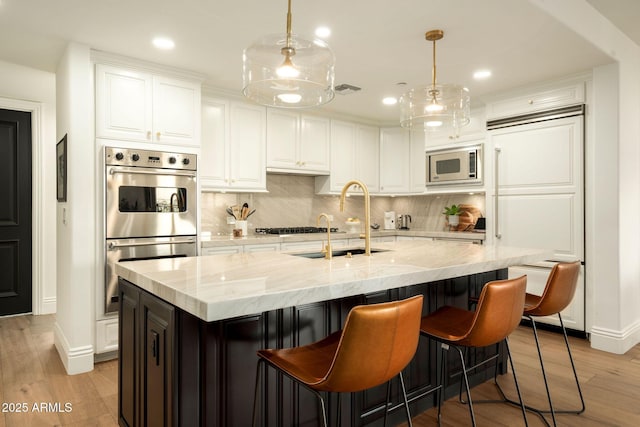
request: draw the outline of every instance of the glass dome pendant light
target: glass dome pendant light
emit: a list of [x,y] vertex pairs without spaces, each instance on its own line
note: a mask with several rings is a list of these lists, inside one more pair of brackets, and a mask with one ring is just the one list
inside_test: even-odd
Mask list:
[[258,104],[284,108],[305,108],[319,106],[332,100],[335,96],[334,85],[334,73],[335,57],[327,43],[319,39],[306,40],[292,33],[291,0],[288,0],[288,8],[286,34],[276,34],[263,37],[244,50],[243,55],[243,95]]
[[403,94],[399,101],[401,113],[400,122],[402,127],[413,129],[435,130],[445,128],[451,128],[458,129],[470,122],[470,99],[468,89],[460,85],[446,84],[436,84],[436,41],[442,39],[444,35],[443,30],[430,30],[425,35],[425,39],[433,42],[433,56],[432,79],[431,85],[414,88]]

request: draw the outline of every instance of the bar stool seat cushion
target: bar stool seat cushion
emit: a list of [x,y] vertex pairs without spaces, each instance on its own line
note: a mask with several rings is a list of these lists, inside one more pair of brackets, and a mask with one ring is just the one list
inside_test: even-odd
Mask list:
[[500,342],[512,332],[518,325],[522,316],[526,283],[526,277],[516,279],[490,282],[486,285],[478,301],[478,307],[490,307],[490,309],[478,310],[474,312],[451,306],[445,306],[422,318],[421,323],[421,333],[432,336],[452,344],[470,347],[484,347]]
[[523,315],[528,316],[546,316],[558,314],[567,307],[571,302],[575,293],[578,281],[578,277],[580,270],[580,262],[573,263],[559,263],[554,266],[548,278],[543,294],[539,296],[527,293],[525,297],[525,305]]
[[336,332],[317,342],[299,347],[282,349],[266,349],[258,351],[257,355],[314,390],[336,392],[355,392],[365,390],[387,382],[405,368],[414,356],[419,341],[419,328],[423,296],[416,296],[403,301],[359,306],[351,311],[345,323],[344,330]]

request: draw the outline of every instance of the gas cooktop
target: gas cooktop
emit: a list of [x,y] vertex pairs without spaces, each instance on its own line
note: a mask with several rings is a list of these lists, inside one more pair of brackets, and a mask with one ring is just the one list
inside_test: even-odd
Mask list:
[[[288,227],[266,228],[256,228],[255,231],[256,234],[266,234],[285,235],[292,234],[315,233],[327,233],[327,227],[318,227],[304,226],[302,227]],[[332,232],[338,232],[338,228],[333,228],[333,227],[329,230]]]

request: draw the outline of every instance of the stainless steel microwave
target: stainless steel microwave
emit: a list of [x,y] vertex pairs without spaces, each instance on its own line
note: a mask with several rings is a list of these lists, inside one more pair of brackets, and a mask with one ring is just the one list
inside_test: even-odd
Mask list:
[[482,145],[475,145],[456,148],[426,152],[426,166],[427,174],[426,185],[453,184],[477,184],[482,183]]

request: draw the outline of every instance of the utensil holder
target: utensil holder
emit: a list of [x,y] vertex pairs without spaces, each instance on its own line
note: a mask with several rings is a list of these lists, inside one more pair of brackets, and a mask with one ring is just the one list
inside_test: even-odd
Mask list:
[[242,237],[247,236],[248,230],[247,225],[247,221],[245,220],[236,220],[234,229],[237,229],[241,230],[241,235],[238,237]]

